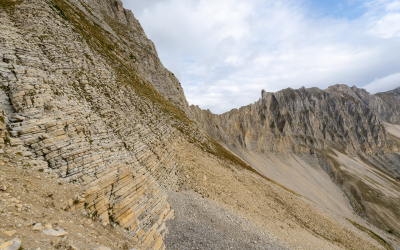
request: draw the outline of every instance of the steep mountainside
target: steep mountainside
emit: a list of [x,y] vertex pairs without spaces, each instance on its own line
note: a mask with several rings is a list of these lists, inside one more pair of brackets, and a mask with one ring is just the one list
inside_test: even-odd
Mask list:
[[373,109],[381,116],[384,121],[391,123],[400,124],[400,116],[398,112],[393,112],[399,110],[400,106],[400,88],[396,88],[396,89],[386,92],[378,93],[373,96],[379,97],[379,98],[383,101],[382,107],[377,105],[369,104],[369,106]]
[[[1,190],[0,247],[20,241],[9,237],[15,234],[21,239],[23,248],[56,246],[60,249],[93,249],[103,243],[112,249],[138,247],[144,249],[208,248],[261,249],[392,249],[398,242],[394,237],[368,224],[352,213],[352,209],[342,191],[330,182],[326,185],[331,191],[314,192],[315,197],[326,202],[316,202],[276,182],[241,155],[248,163],[224,147],[202,131],[190,118],[203,113],[189,108],[178,80],[160,62],[154,45],[146,36],[139,23],[130,11],[124,9],[120,0],[4,0],[0,2],[0,141]],[[280,152],[310,153],[332,147],[343,153],[388,153],[396,149],[395,139],[390,139],[374,113],[363,103],[342,102],[332,93],[313,94],[305,90],[298,92],[290,90],[291,95],[301,95],[296,101],[303,102],[305,114],[298,115],[296,108],[285,95],[272,98],[273,94],[266,94],[256,111],[248,110],[251,120],[241,131],[253,130],[254,134],[241,135],[233,129],[240,124],[241,114],[233,124],[228,119],[217,124],[228,142],[246,150]],[[290,167],[296,161],[306,169],[314,168],[314,183],[331,180],[318,166],[320,158],[311,158],[307,161],[294,156],[290,162],[275,166]],[[43,229],[35,230],[48,219],[64,227],[71,234],[59,242],[52,236],[41,241]],[[74,231],[74,220],[59,217],[70,218],[78,214],[86,217]],[[63,188],[56,186],[67,182],[72,188],[64,195],[69,201],[61,200]],[[296,122],[309,122],[308,117],[315,117],[310,127],[295,126]],[[256,115],[261,110],[272,110],[271,115],[260,118]],[[262,140],[255,135],[263,135],[262,129],[270,129],[271,133]],[[359,120],[352,122],[349,110],[359,114]],[[325,169],[333,169],[336,165],[323,160]],[[394,212],[387,219],[392,218],[395,225],[398,215]],[[210,135],[219,140],[218,134],[209,129]],[[397,196],[397,190],[389,187],[392,196]],[[378,159],[375,164],[384,164],[386,160]],[[316,114],[306,110],[315,106]],[[225,132],[225,126],[233,127],[229,133]],[[324,112],[330,112],[331,118],[325,118]],[[207,119],[212,120],[216,118],[209,113]],[[277,100],[289,102],[276,105]],[[296,187],[306,182],[305,177]],[[385,179],[380,185],[387,187]],[[41,197],[34,202],[31,197]],[[280,105],[287,105],[288,112]],[[321,123],[316,119],[326,119]]]
[[[149,41],[132,13],[123,9],[120,1],[85,2],[77,1],[3,1],[0,15],[1,53],[1,103],[8,116],[8,142],[14,153],[31,158],[30,165],[35,169],[54,172],[66,180],[86,186],[85,196],[76,205],[78,209],[89,209],[95,211],[104,225],[116,221],[123,227],[130,230],[141,245],[157,249],[164,246],[162,239],[166,232],[164,221],[173,216],[164,187],[173,188],[177,178],[175,174],[179,166],[174,148],[180,130],[192,135],[197,132],[189,126],[190,122],[178,107],[187,110],[187,103],[178,82],[169,71],[163,68],[155,52],[154,45]],[[153,88],[162,93],[177,106],[172,105]],[[124,37],[119,35],[117,29],[125,29]]]
[[262,91],[262,98],[253,104],[218,115],[213,114],[207,110],[201,110],[195,106],[191,106],[196,120],[205,131],[247,162],[258,171],[285,186],[289,187],[335,211],[346,214],[345,202],[341,204],[329,185],[330,181],[320,171],[325,171],[336,184],[346,193],[354,210],[374,224],[386,230],[399,232],[400,213],[397,208],[400,204],[400,175],[398,147],[398,137],[386,131],[384,121],[394,121],[399,114],[393,107],[400,104],[394,91],[383,94],[371,95],[364,90],[344,85],[334,85],[323,91],[317,88],[286,89],[273,94]]

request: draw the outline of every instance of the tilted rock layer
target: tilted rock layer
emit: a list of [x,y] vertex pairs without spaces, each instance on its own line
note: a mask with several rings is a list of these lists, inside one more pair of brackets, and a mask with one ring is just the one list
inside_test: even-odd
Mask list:
[[[70,182],[79,183],[85,187],[85,194],[74,202],[75,209],[95,211],[103,223],[117,222],[129,231],[142,246],[154,249],[164,249],[163,237],[167,231],[164,221],[174,216],[167,199],[165,188],[173,189],[177,178],[175,174],[179,166],[174,151],[174,145],[180,133],[176,128],[185,114],[177,108],[190,112],[179,81],[163,67],[157,56],[153,43],[147,39],[143,30],[131,12],[123,9],[121,1],[54,1],[34,0],[30,1],[3,1],[0,14],[0,63],[1,105],[7,114],[0,113],[0,151],[3,147],[5,132],[5,119],[9,119],[9,146],[21,148],[20,153],[32,159],[32,168],[55,172]],[[163,94],[176,108],[157,92]]]

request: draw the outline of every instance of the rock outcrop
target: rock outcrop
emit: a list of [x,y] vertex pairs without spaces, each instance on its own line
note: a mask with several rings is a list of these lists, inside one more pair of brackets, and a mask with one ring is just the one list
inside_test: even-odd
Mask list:
[[179,139],[179,128],[184,130],[187,118],[181,110],[188,111],[188,105],[178,81],[159,61],[153,43],[147,39],[143,30],[131,12],[123,9],[120,1],[6,1],[1,5],[0,20],[0,63],[1,105],[7,113],[0,121],[1,141],[3,146],[4,120],[9,119],[10,146],[18,153],[31,159],[31,168],[56,173],[67,181],[80,184],[85,187],[85,192],[74,204],[74,209],[94,211],[104,225],[115,222],[130,231],[132,236],[144,247],[154,249],[165,249],[163,238],[167,231],[164,221],[174,216],[167,199],[165,188],[173,189],[177,178],[175,174],[179,167],[174,150],[175,141]]
[[91,211],[97,215],[104,225],[116,223],[128,230],[137,242],[146,249],[165,249],[163,238],[167,232],[165,221],[175,216],[167,200],[166,189],[175,190],[177,183],[177,172],[180,167],[174,147],[177,141],[188,139],[202,149],[229,161],[248,167],[244,162],[231,154],[223,147],[198,130],[195,124],[189,118],[191,113],[179,82],[170,71],[164,68],[159,59],[154,45],[146,36],[142,28],[131,12],[123,8],[120,0],[95,1],[91,0],[15,1],[7,0],[0,3],[0,106],[5,112],[5,117],[1,121],[2,138],[4,127],[3,120],[7,122],[9,135],[7,139],[13,153],[29,158],[27,164],[33,169],[56,174],[67,181],[82,185],[86,191],[74,203],[74,209]]
[[349,86],[345,85],[338,85],[340,84],[329,87],[328,91],[343,93],[353,97],[355,101],[361,101],[371,109],[379,117],[380,121],[382,121],[394,124],[400,124],[400,115],[398,111],[400,106],[400,87],[390,91],[378,93],[373,95],[368,92],[364,89],[354,86],[350,88]]
[[[101,1],[89,0],[85,1],[71,0],[70,4],[75,4],[76,8],[80,8],[76,12],[82,11],[83,15],[96,25],[100,25],[100,27],[110,34],[110,40],[113,44],[108,45],[109,49],[114,50],[121,49],[125,56],[130,61],[130,65],[146,82],[151,84],[155,89],[169,101],[184,111],[190,117],[190,109],[179,80],[167,69],[163,66],[159,58],[155,47],[152,41],[148,39],[142,27],[131,11],[123,8],[123,3],[119,0],[111,0]],[[61,0],[58,5],[62,5]]]
[[387,92],[377,93],[371,99],[374,101],[369,101],[368,105],[372,109],[379,114],[382,120],[387,122],[396,124],[400,124],[400,116],[399,112],[400,104],[400,87],[395,89]]

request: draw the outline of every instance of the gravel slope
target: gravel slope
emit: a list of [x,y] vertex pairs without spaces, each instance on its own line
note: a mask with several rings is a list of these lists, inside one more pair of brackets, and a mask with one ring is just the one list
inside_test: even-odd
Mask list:
[[249,249],[266,249],[270,250],[281,249],[290,249],[281,243],[250,222],[209,200],[204,198],[192,191],[176,192],[169,192],[169,202],[175,210],[176,219],[168,221],[167,225],[170,230],[166,237],[166,241],[167,249]]

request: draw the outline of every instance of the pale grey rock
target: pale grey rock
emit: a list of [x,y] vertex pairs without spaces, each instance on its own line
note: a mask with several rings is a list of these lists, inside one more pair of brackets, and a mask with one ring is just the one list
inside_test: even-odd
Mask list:
[[36,231],[40,231],[46,228],[40,224],[42,223],[36,223],[32,228],[32,230]]
[[102,246],[98,247],[97,247],[92,250],[112,250],[110,248]]
[[20,239],[16,238],[11,241],[3,243],[2,245],[3,245],[7,246],[3,249],[6,250],[19,250],[20,246],[21,248],[22,241]]
[[47,235],[59,237],[62,237],[68,234],[68,232],[67,232],[63,229],[51,229],[43,231],[44,234]]
[[352,154],[363,152],[370,154],[389,150],[392,146],[377,115],[364,103],[356,100],[352,92],[335,92],[331,88],[325,91],[317,88],[303,88],[296,90],[290,88],[274,93],[268,93],[262,90],[262,98],[253,104],[229,111],[221,115],[215,115],[207,110],[201,110],[195,106],[191,107],[196,120],[204,130],[214,138],[231,147],[238,147],[256,152],[295,153],[312,153],[317,149],[323,149],[334,147]]

